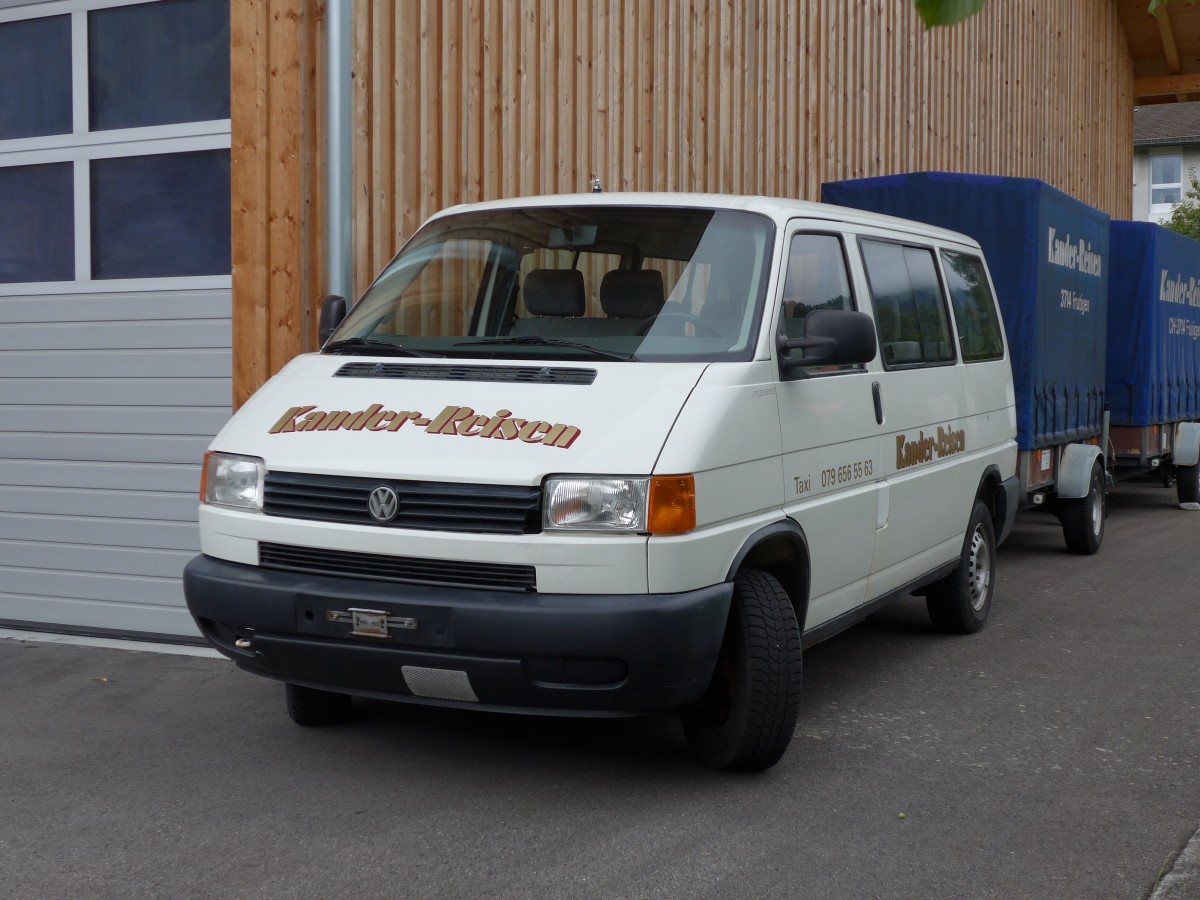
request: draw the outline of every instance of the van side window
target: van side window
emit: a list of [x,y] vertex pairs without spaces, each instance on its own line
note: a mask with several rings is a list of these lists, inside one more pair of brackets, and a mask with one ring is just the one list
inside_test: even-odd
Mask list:
[[[783,293],[783,305],[785,321],[802,324],[809,312],[820,309],[853,309],[848,277],[840,240],[832,235],[798,234],[792,238],[787,261]],[[802,329],[793,335],[788,324],[789,336],[803,336]]]
[[[780,329],[788,338],[803,337],[806,333],[806,317],[814,311],[829,309],[854,310],[854,306],[843,247],[839,238],[825,234],[795,234],[791,241],[785,266]],[[823,367],[822,371],[859,370],[861,365]],[[804,351],[792,350],[793,356],[801,356]]]
[[890,367],[951,362],[955,359],[944,299],[938,279],[932,250],[882,241],[862,239],[861,246],[881,341],[884,362]]
[[948,251],[941,251],[946,279],[956,320],[959,344],[963,360],[969,362],[1003,358],[1003,344],[1000,325],[983,261],[977,257]]

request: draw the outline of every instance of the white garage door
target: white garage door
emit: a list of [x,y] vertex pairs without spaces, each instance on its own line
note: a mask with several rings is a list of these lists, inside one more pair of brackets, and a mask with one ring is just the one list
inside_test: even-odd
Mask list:
[[202,450],[229,415],[231,391],[229,168],[228,0],[168,0],[162,2],[66,1],[0,7],[0,211],[0,623],[189,637],[197,634],[183,606],[181,567],[197,551],[196,494]]

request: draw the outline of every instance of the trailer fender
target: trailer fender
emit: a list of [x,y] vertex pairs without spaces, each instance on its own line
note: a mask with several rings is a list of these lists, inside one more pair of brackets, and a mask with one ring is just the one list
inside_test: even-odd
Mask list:
[[1087,496],[1090,484],[1093,465],[1101,455],[1101,449],[1093,444],[1067,444],[1062,452],[1056,489],[1059,499],[1079,499]]
[[1176,433],[1172,460],[1176,466],[1187,466],[1196,465],[1200,460],[1200,422],[1185,422],[1179,424]]

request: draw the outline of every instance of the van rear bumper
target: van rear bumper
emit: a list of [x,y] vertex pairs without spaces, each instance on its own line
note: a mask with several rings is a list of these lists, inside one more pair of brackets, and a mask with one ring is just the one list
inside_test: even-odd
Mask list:
[[[558,595],[359,580],[268,569],[197,556],[184,569],[184,590],[188,607],[208,642],[243,669],[261,675],[314,688],[409,702],[550,714],[616,715],[670,708],[698,700],[710,681],[726,623],[732,591],[730,582],[680,594],[632,595]],[[353,635],[352,609],[388,612],[388,638]]]

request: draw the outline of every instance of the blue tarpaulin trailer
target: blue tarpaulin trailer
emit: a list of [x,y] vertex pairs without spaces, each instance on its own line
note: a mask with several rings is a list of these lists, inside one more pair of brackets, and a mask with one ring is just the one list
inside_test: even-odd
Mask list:
[[1111,441],[1116,464],[1126,466],[1167,465],[1167,471],[1178,477],[1180,502],[1200,501],[1196,465],[1200,436],[1200,427],[1193,423],[1200,418],[1200,243],[1152,223],[1115,221],[1111,226],[1111,266],[1108,340],[1107,391],[1112,420]]
[[1056,509],[1063,521],[1068,546],[1076,552],[1095,553],[1103,537],[1104,469],[1100,444],[1104,427],[1110,230],[1109,216],[1037,180],[937,172],[923,172],[829,183],[822,188],[822,201],[920,221],[958,231],[977,239],[983,249],[1003,315],[1014,377],[1023,501]]

